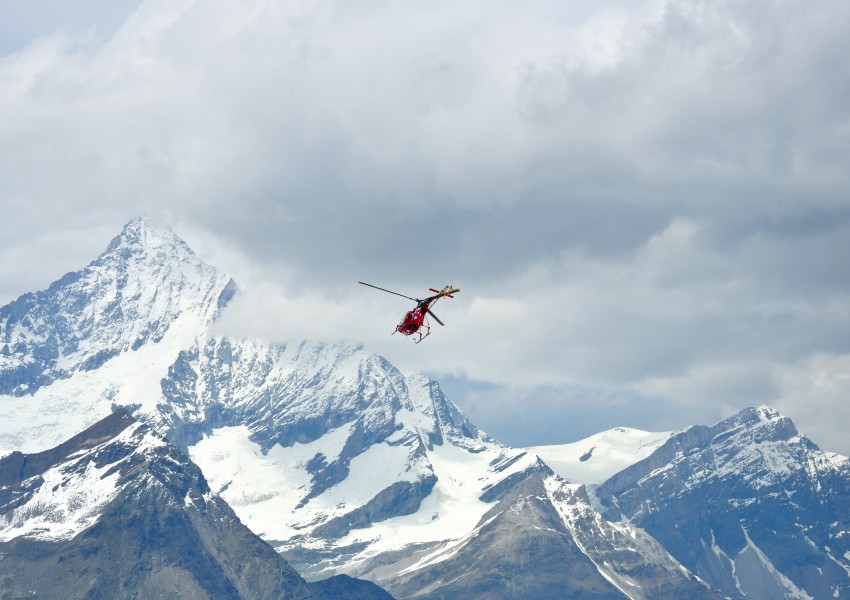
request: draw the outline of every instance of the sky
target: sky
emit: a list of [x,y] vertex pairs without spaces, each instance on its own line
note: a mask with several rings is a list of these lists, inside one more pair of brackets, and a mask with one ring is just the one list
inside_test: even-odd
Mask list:
[[[384,0],[84,0],[0,0],[0,306],[89,263],[133,216],[145,215],[173,228],[203,259],[232,275],[242,290],[219,324],[220,333],[283,342],[302,339],[358,341],[407,372],[429,372],[475,424],[505,443],[516,446],[571,442],[617,425],[659,432],[717,421],[751,405],[769,404],[793,419],[799,430],[827,450],[850,454],[850,169],[850,4],[844,0],[525,0],[388,1]],[[440,300],[434,310],[446,324],[420,345],[391,332],[409,306],[406,300],[357,285],[359,279],[418,298],[450,282],[463,289],[454,300]]]

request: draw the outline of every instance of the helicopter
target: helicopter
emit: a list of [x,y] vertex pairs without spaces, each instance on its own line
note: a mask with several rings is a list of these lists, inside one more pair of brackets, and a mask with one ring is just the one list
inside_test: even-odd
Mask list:
[[433,288],[428,289],[436,294],[423,299],[418,299],[367,283],[360,281],[357,283],[370,287],[409,299],[417,303],[415,307],[406,313],[392,334],[397,332],[407,336],[418,334],[418,338],[414,343],[419,343],[432,332],[427,317],[429,315],[442,326],[446,325],[432,312],[431,307],[436,301],[444,297],[453,298],[453,294],[462,291],[450,285],[445,286],[441,291]]

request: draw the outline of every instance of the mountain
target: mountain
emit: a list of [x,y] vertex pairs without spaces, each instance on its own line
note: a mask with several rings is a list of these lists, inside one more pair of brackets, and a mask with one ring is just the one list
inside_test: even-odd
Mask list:
[[398,597],[428,600],[440,600],[463,597],[497,600],[523,598],[545,599],[578,598],[590,600],[656,600],[686,598],[693,600],[721,599],[718,595],[684,569],[653,539],[637,527],[606,522],[594,509],[584,486],[568,484],[556,476],[536,473],[516,486],[488,511],[474,529],[457,542],[423,555],[402,574],[383,583]]
[[174,447],[121,409],[55,448],[36,454],[13,453],[0,460],[0,594],[5,598],[167,598],[218,599],[278,598],[316,600],[304,580],[269,546],[243,526],[230,507],[210,490],[199,469]]
[[392,596],[380,587],[370,582],[350,577],[346,575],[338,575],[322,580],[308,583],[309,588],[320,600],[394,600]]
[[568,444],[528,447],[526,451],[536,454],[561,477],[572,482],[590,484],[600,484],[623,469],[648,456],[669,438],[672,432],[647,432],[625,427],[617,427],[591,436],[582,440]]
[[827,598],[845,597],[850,589],[850,459],[823,451],[796,430],[792,422],[769,407],[749,408],[711,427],[697,426],[672,436],[650,456],[612,477],[595,491],[607,518],[639,526],[661,543],[684,566],[732,599]]
[[110,413],[115,406],[138,406],[159,400],[158,384],[181,349],[188,346],[208,327],[237,290],[233,280],[201,261],[179,237],[169,230],[156,227],[141,217],[130,221],[97,259],[81,270],[66,274],[44,291],[25,294],[0,309],[0,423],[0,454],[13,450],[34,451],[59,443]]
[[[822,452],[797,432],[790,421],[767,408],[749,409],[715,426],[658,434],[619,428],[566,446],[517,449],[500,444],[470,422],[429,376],[404,373],[358,344],[305,342],[274,344],[215,335],[211,326],[237,290],[233,281],[199,259],[176,235],[135,218],[92,264],[0,309],[0,455],[13,466],[22,456],[55,445],[123,407],[183,457],[197,464],[215,502],[226,501],[238,518],[319,590],[334,589],[333,595],[384,593],[345,576],[368,578],[400,598],[494,597],[695,598],[828,598],[847,590],[847,508],[850,489],[845,458]],[[106,506],[115,486],[95,473],[83,481]],[[41,508],[16,513],[16,528],[42,528]],[[67,520],[77,537],[99,511],[88,510]],[[177,459],[165,453],[149,464],[152,471],[168,470]],[[75,549],[75,569],[100,568],[96,552],[89,568]],[[198,536],[184,525],[174,535]]]
[[203,262],[172,232],[158,229],[144,218],[130,221],[102,255],[82,270],[68,274],[42,292],[25,295],[0,310],[0,341],[4,350],[0,373],[5,384],[0,402],[0,454],[14,450],[30,452],[55,444],[97,421],[122,405],[197,461],[214,488],[232,505],[244,522],[278,548],[312,579],[349,571],[356,564],[381,553],[399,551],[399,527],[412,546],[439,544],[471,529],[493,502],[528,474],[548,469],[535,455],[501,445],[475,428],[443,394],[435,381],[420,375],[404,376],[385,360],[356,345],[309,343],[270,345],[253,340],[234,340],[210,334],[210,325],[236,291],[234,281]]
[[356,565],[383,552],[399,552],[399,537],[417,546],[440,543],[472,528],[492,503],[529,474],[549,469],[534,455],[499,444],[474,427],[444,395],[435,381],[420,375],[404,376],[385,360],[355,345],[305,343],[269,347],[250,341],[234,342],[221,338],[202,341],[196,349],[183,353],[162,384],[167,406],[148,418],[171,438],[179,441],[207,476],[212,487],[230,503],[250,527],[278,548],[301,572],[312,578],[352,570]]
[[147,227],[143,219],[133,219],[101,256],[81,271],[67,274],[44,291],[34,294],[25,294],[0,310],[3,335],[0,350],[0,394],[23,395],[79,371],[95,370],[120,353],[138,349],[148,342],[160,342],[171,330],[187,326],[194,332],[213,319],[216,313],[233,295],[236,286],[232,280],[199,261],[190,248],[170,231]]

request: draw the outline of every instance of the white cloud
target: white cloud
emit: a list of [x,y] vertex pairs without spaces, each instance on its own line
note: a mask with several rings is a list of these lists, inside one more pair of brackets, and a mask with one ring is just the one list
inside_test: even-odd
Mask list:
[[775,376],[781,389],[774,405],[795,422],[799,431],[817,443],[822,449],[850,456],[850,442],[847,435],[846,424],[850,418],[850,354],[829,354],[821,353],[791,365],[777,366]]
[[[776,371],[850,351],[850,193],[850,110],[847,72],[849,3],[839,0],[808,3],[759,0],[754,3],[669,1],[496,3],[471,0],[450,2],[150,1],[124,4],[127,19],[107,27],[98,10],[58,27],[53,21],[24,28],[37,38],[0,57],[0,240],[0,303],[92,260],[123,222],[141,212],[164,216],[206,259],[231,273],[244,288],[221,327],[274,340],[297,338],[361,340],[407,370],[429,370],[501,386],[505,396],[537,393],[550,411],[559,393],[631,399],[642,407],[659,400],[684,418],[709,418],[718,406],[769,396]],[[464,292],[436,309],[447,325],[420,347],[388,335],[408,306],[355,285],[359,278],[415,296],[453,277]]]

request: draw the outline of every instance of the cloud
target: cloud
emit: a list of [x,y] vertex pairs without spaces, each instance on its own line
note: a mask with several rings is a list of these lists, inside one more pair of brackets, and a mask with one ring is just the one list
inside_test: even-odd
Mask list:
[[[244,290],[222,323],[223,330],[279,340],[295,337],[360,340],[406,369],[446,374],[458,380],[459,403],[476,405],[475,384],[498,386],[509,428],[512,403],[537,403],[542,415],[584,410],[594,393],[601,399],[586,425],[613,426],[613,415],[672,414],[667,424],[719,417],[744,402],[787,400],[791,384],[778,382],[776,372],[847,355],[850,329],[850,193],[850,73],[846,72],[848,4],[840,0],[737,3],[678,0],[607,3],[536,1],[520,5],[466,0],[451,2],[149,1],[123,4],[124,21],[90,6],[65,22],[19,17],[32,37],[0,51],[0,176],[1,302],[38,287],[92,260],[127,219],[142,212],[163,216],[208,260],[234,275]],[[452,279],[465,291],[438,307],[448,326],[419,347],[388,336],[408,305],[353,283],[362,279],[415,296]]]
[[775,378],[782,390],[774,405],[794,420],[799,430],[825,449],[850,456],[850,443],[842,426],[850,416],[847,399],[850,395],[850,354],[817,354],[794,364],[777,368]]
[[0,5],[0,55],[16,51],[30,43],[33,38],[47,36],[58,30],[67,31],[71,30],[90,31],[102,39],[109,39],[141,0],[79,0],[72,5],[62,0],[34,0],[29,2],[5,2]]

